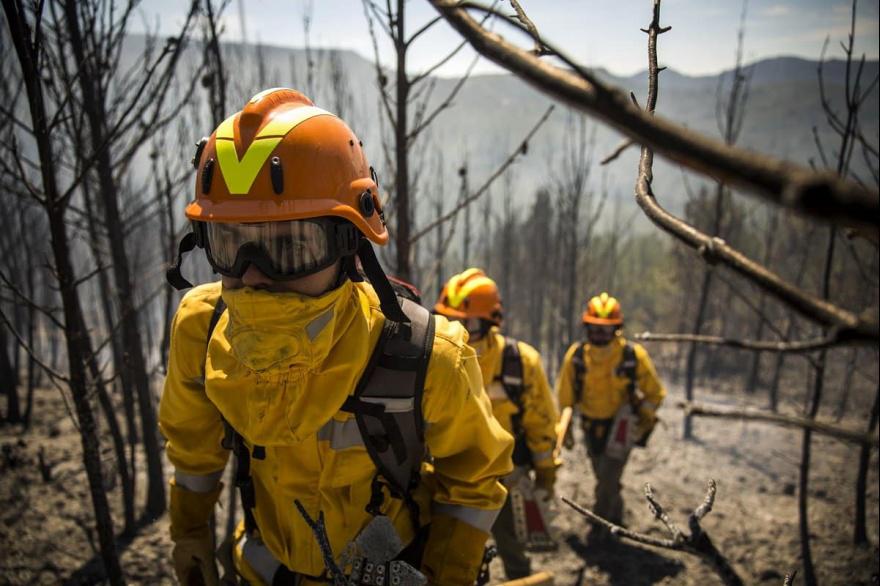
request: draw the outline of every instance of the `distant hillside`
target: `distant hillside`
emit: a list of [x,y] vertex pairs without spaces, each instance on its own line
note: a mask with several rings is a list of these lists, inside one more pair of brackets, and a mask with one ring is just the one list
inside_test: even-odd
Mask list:
[[[457,189],[456,169],[467,157],[472,185],[480,183],[520,140],[552,101],[512,75],[481,75],[469,79],[452,106],[438,117],[429,134],[416,142],[415,167],[425,183],[420,193],[432,195],[438,183],[428,168],[442,151],[447,170],[443,183],[450,200]],[[837,143],[824,121],[818,93],[817,62],[792,57],[780,57],[751,63],[747,69],[751,76],[748,105],[739,145],[804,164],[818,157],[811,129],[815,126],[828,152],[833,151]],[[329,83],[324,79],[332,53],[346,73],[347,86],[354,99],[354,110],[344,116],[365,141],[369,157],[381,171],[383,154],[379,144],[379,102],[374,65],[352,51],[321,50],[312,52],[319,71],[315,101],[331,110],[335,106]],[[306,91],[306,55],[302,49],[262,47],[264,81],[260,84],[253,46],[225,45],[231,85],[227,104],[231,112],[263,87],[290,86]],[[719,136],[715,112],[720,78],[730,79],[729,71],[709,76],[690,77],[669,69],[661,74],[658,114],[713,136]],[[517,203],[530,202],[535,188],[551,179],[557,168],[567,122],[566,108],[560,107],[531,143],[528,155],[516,165],[512,196]],[[630,200],[637,166],[637,149],[632,149],[606,169],[597,163],[622,140],[614,131],[600,124],[596,130],[594,187],[599,188],[601,174],[608,173],[607,186],[613,196]],[[681,171],[660,161],[655,168],[655,190],[666,206],[678,211],[685,198]],[[845,69],[843,60],[828,61],[824,68],[827,91],[835,107],[840,108]],[[620,78],[598,69],[599,76],[644,100],[647,92],[647,73]],[[878,103],[876,86],[862,113],[861,121],[867,137],[878,137]],[[433,97],[437,102],[455,85],[456,79],[436,79]],[[877,60],[866,63],[863,78],[871,81],[878,73]],[[129,58],[143,45],[143,37],[131,37],[127,52]],[[856,170],[863,173],[861,157],[853,157]],[[190,49],[190,59],[194,59],[197,46]],[[502,197],[499,183],[494,197]]]

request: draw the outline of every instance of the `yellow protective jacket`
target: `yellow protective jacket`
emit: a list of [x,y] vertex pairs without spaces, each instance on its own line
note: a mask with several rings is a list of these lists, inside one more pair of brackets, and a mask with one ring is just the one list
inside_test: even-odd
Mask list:
[[[331,548],[337,557],[372,517],[365,511],[376,469],[361,440],[338,445],[354,425],[352,414],[338,411],[360,377],[385,322],[377,296],[367,283],[348,283],[318,298],[272,293],[247,288],[221,291],[228,310],[221,316],[206,347],[208,324],[221,292],[220,282],[199,286],[183,297],[173,322],[168,374],[160,405],[160,425],[177,484],[203,491],[218,480],[230,453],[220,445],[224,431],[221,414],[249,445],[265,446],[265,459],[250,458],[256,505],[253,513],[263,541],[275,558],[295,572],[318,577],[325,569],[320,549],[309,527],[293,504],[298,499],[313,519],[323,512]],[[432,512],[459,519],[487,533],[507,495],[498,479],[510,472],[512,440],[491,415],[491,405],[482,387],[474,351],[466,343],[466,332],[460,325],[436,316],[434,345],[427,371],[422,402],[426,444],[433,458],[433,472],[415,491],[423,525],[429,522]],[[414,531],[406,506],[386,492],[381,511],[392,520],[404,544],[413,539]]]
[[[532,346],[517,340],[523,368],[523,385],[521,422],[528,448],[531,453],[533,466],[537,468],[554,466],[553,452],[556,442],[556,430],[557,412],[555,402],[542,365],[540,354]],[[493,327],[485,338],[473,344],[477,353],[484,386],[492,403],[493,414],[507,432],[514,433],[512,417],[521,410],[508,398],[500,379],[502,371],[503,353],[506,340],[499,332],[498,328]]]
[[[556,383],[556,390],[560,408],[573,406],[589,419],[612,419],[623,404],[628,401],[627,392],[628,379],[617,371],[623,357],[623,349],[627,342],[623,337],[618,337],[606,347],[593,346],[579,342],[572,345],[566,353]],[[637,362],[636,375],[637,391],[641,393],[647,405],[656,409],[665,397],[666,392],[645,349],[640,344],[632,344]],[[572,359],[576,352],[582,352],[586,372],[582,382],[582,396],[579,404],[575,406],[574,387],[573,383],[575,374]]]

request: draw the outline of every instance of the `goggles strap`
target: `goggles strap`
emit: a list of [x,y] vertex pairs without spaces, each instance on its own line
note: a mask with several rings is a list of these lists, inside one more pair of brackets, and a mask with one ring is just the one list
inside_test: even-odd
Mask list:
[[181,266],[184,254],[193,250],[197,245],[197,238],[195,232],[190,231],[181,240],[178,247],[177,261],[166,271],[166,281],[178,291],[193,287],[193,284],[184,278],[181,273]]
[[402,310],[396,295],[375,255],[374,251],[367,238],[362,238],[358,250],[357,254],[360,259],[364,272],[378,295],[381,309],[386,318],[399,323],[409,323],[410,319]]

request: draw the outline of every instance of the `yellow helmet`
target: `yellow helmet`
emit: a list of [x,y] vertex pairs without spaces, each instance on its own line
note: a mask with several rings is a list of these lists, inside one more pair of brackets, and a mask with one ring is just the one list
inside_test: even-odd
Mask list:
[[582,313],[582,320],[584,324],[605,325],[623,325],[623,313],[620,304],[616,298],[610,296],[606,291],[599,295],[593,297],[588,301],[586,310]]

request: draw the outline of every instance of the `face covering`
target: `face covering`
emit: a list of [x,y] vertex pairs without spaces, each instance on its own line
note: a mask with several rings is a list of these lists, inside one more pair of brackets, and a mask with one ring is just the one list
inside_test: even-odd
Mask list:
[[233,352],[240,362],[252,370],[260,372],[282,363],[289,368],[314,368],[326,357],[334,338],[332,334],[338,315],[337,304],[346,293],[351,294],[351,287],[340,287],[318,297],[311,297],[295,293],[277,293],[245,287],[238,289],[223,289],[222,296],[229,309],[229,323],[225,332]]
[[[207,393],[232,426],[250,441],[260,445],[284,445],[300,441],[317,430],[336,413],[356,383],[371,350],[369,323],[360,303],[359,293],[351,282],[316,298],[293,293],[275,293],[249,288],[222,291],[229,313],[228,323],[216,333],[209,348],[206,376]],[[228,352],[220,350],[228,344]]]

